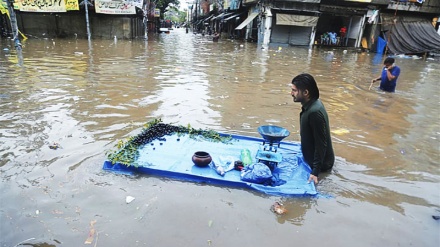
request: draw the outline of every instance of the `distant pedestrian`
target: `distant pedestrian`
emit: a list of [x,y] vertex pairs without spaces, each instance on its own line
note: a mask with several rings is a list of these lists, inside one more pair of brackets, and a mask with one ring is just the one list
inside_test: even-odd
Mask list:
[[344,26],[342,27],[341,27],[340,31],[340,35],[343,39],[345,37],[347,30],[345,26]]
[[219,38],[220,38],[220,34],[216,32],[215,32],[213,36],[213,42],[218,42]]
[[339,32],[340,34],[340,39],[341,45],[344,44],[344,40],[346,35],[347,29],[344,25],[340,30]]
[[309,74],[304,73],[293,78],[291,95],[294,102],[300,102],[302,105],[302,110],[300,114],[300,126],[301,148],[305,162],[310,166],[312,170],[308,182],[313,181],[316,185],[318,182],[319,173],[331,170],[334,164],[335,158],[331,139],[328,115],[324,106],[319,97],[319,91],[315,79]]
[[372,84],[376,81],[381,81],[380,85],[380,89],[384,91],[391,92],[395,92],[395,89],[397,84],[397,80],[400,74],[400,67],[399,67],[394,64],[396,59],[389,57],[384,60],[384,66],[380,77],[373,79],[372,78],[371,84]]

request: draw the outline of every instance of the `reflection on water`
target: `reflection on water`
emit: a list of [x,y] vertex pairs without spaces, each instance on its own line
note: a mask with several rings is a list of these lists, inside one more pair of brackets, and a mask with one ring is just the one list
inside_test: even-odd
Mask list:
[[[384,93],[375,88],[369,89],[371,79],[380,74],[384,56],[362,52],[296,47],[261,47],[256,44],[225,40],[214,43],[209,38],[176,29],[170,34],[153,35],[147,40],[93,40],[89,43],[85,40],[26,40],[21,62],[10,41],[2,39],[0,67],[0,158],[2,200],[0,214],[1,246],[12,246],[34,236],[36,243],[53,243],[61,246],[76,246],[83,243],[89,232],[90,221],[97,220],[95,240],[104,246],[170,246],[176,238],[186,246],[202,246],[209,240],[219,246],[233,246],[244,239],[257,247],[276,242],[287,246],[294,235],[297,244],[319,244],[318,240],[307,238],[318,228],[327,230],[319,235],[329,240],[330,246],[346,246],[354,241],[371,246],[394,245],[410,245],[400,241],[403,233],[411,243],[416,242],[423,246],[436,246],[440,241],[435,233],[439,228],[430,216],[439,214],[439,89],[440,63],[436,60],[396,57],[396,63],[403,69],[395,94]],[[106,153],[119,140],[137,133],[142,125],[153,118],[161,118],[166,122],[258,137],[257,127],[266,124],[280,125],[291,130],[288,141],[299,141],[299,104],[293,103],[290,93],[291,79],[300,72],[309,72],[316,77],[324,103],[329,114],[335,151],[338,157],[333,172],[322,176],[318,191],[332,198],[281,198],[289,213],[276,217],[268,208],[279,198],[233,188],[221,188],[147,176],[128,177],[105,173],[101,169]],[[348,233],[345,240],[334,240],[341,230]],[[133,203],[126,205],[124,198],[128,195],[137,197]],[[62,148],[55,150],[48,148],[54,142]],[[246,237],[250,231],[253,237]]]

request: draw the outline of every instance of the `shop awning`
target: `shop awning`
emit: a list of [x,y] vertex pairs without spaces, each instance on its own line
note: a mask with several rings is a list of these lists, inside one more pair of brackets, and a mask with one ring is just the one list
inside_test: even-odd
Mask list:
[[237,13],[239,14],[235,14],[229,17],[224,19],[223,21],[229,21],[229,20],[237,17],[238,16],[242,15],[244,13]]
[[230,12],[226,13],[227,12],[223,13],[222,13],[213,18],[212,20],[217,20],[223,18],[224,18],[233,14],[234,14],[234,12]]
[[226,14],[224,13],[222,13],[212,18],[212,20],[216,20],[216,19],[220,18]]
[[287,25],[296,26],[311,27],[316,26],[318,21],[319,17],[313,16],[298,15],[286,14],[279,13],[277,14],[276,15],[276,24],[279,25]]
[[204,19],[204,23],[206,21],[208,21],[215,16],[213,15],[209,16],[208,18]]
[[259,13],[253,13],[249,15],[239,26],[234,29],[236,30],[240,30],[244,28],[246,26],[257,16],[258,16]]
[[204,21],[204,19],[200,19],[202,20],[199,20],[194,24],[198,25]]

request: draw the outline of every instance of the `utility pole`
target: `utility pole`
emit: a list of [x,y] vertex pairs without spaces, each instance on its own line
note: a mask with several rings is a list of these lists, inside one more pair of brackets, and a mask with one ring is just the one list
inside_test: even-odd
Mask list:
[[[195,0],[195,18],[197,24],[198,21],[198,0]],[[194,29],[197,33],[198,30],[197,25],[194,25],[193,31]]]
[[11,26],[13,37],[14,42],[16,49],[21,49],[21,45],[20,41],[18,37],[19,32],[18,31],[18,27],[15,13],[12,0],[6,0],[9,14]]
[[[88,40],[90,43],[91,38],[91,34],[90,29],[89,20],[88,7],[89,3],[88,0],[82,0],[84,1],[80,3],[80,5],[84,5],[85,11],[86,23],[86,27]],[[91,5],[93,6],[92,3]]]
[[91,35],[89,21],[88,6],[88,0],[84,0],[85,7],[86,23],[87,33],[89,42],[91,39]]
[[13,0],[6,0],[8,9],[9,15],[12,31],[14,44],[17,52],[18,63],[21,67],[23,65],[22,46],[21,42],[20,44],[19,35],[18,37],[19,32],[16,17],[15,12],[13,6]]

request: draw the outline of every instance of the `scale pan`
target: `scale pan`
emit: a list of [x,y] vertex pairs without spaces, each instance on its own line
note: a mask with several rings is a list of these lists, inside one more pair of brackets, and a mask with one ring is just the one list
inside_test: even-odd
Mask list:
[[264,140],[270,143],[277,143],[279,142],[286,137],[290,135],[290,132],[286,129],[282,127],[271,125],[264,125],[266,126],[262,126],[258,127],[258,131],[261,136],[262,136]]

